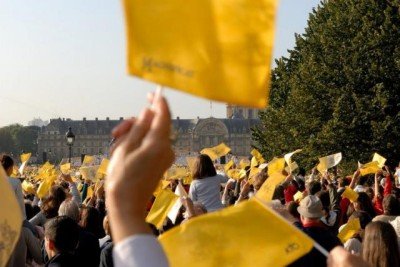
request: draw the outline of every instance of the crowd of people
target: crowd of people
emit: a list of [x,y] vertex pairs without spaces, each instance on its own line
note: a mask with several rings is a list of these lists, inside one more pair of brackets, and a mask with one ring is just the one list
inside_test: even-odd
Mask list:
[[[86,197],[86,185],[80,186],[67,174],[61,174],[51,187],[47,195],[40,200],[36,194],[23,192],[20,180],[16,178],[9,178],[24,217],[20,237],[7,266],[168,266],[168,260],[156,237],[166,231],[198,216],[223,209],[254,197],[268,178],[268,167],[255,174],[250,183],[250,170],[240,179],[230,179],[221,168],[217,168],[208,155],[199,155],[194,165],[191,184],[184,187],[189,196],[180,198],[183,206],[175,222],[167,218],[160,229],[146,223],[145,219],[154,199],[153,193],[165,171],[171,166],[174,156],[170,139],[170,115],[167,103],[163,97],[157,94],[149,97],[153,107],[144,110],[137,118],[124,121],[113,130],[112,134],[116,141],[111,149],[112,155],[105,183],[100,185],[90,197]],[[288,221],[306,234],[330,253],[328,258],[315,248],[289,266],[400,266],[399,242],[400,238],[400,193],[398,172],[385,166],[373,176],[361,176],[359,169],[351,176],[339,175],[329,172],[322,174],[313,169],[308,172],[301,168],[295,173],[282,172],[287,178],[274,189],[273,202],[280,207],[277,211]],[[351,219],[358,219],[361,226],[348,240],[339,240],[338,235]],[[2,154],[1,163],[8,176],[12,174],[15,163],[10,156]],[[358,193],[357,199],[351,201],[342,195],[348,188]],[[175,180],[168,185],[172,191],[182,182]]]

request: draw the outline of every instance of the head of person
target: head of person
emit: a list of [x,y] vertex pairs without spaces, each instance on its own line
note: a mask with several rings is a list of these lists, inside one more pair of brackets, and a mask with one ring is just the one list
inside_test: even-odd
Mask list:
[[364,211],[368,213],[371,217],[375,217],[375,212],[372,204],[372,200],[369,197],[367,193],[363,192],[360,192],[359,191],[357,200],[353,203],[355,211]]
[[46,217],[48,219],[58,216],[58,211],[61,204],[67,197],[67,194],[64,188],[60,186],[55,185],[53,186],[52,186],[49,192],[49,194],[43,201],[43,203],[41,209],[43,213]]
[[297,202],[293,201],[292,201],[287,204],[287,209],[290,214],[295,218],[299,220],[300,220],[300,215],[298,211],[297,210],[298,206],[299,208],[299,204]]
[[267,179],[267,175],[265,171],[262,171],[254,175],[254,179],[253,186],[256,191],[258,191],[266,180]]
[[203,179],[203,178],[215,176],[217,174],[215,168],[211,159],[208,155],[202,154],[197,157],[195,162],[194,165],[193,175],[193,179]]
[[363,246],[362,253],[363,259],[373,266],[387,267],[392,266],[400,266],[400,258],[399,249],[396,232],[395,231],[391,224],[385,222],[375,221],[377,222],[372,222],[366,226],[364,238],[363,242]]
[[61,216],[50,219],[46,222],[45,227],[45,248],[49,258],[51,258],[58,254],[73,253],[76,248],[78,244],[79,234],[79,230],[78,226],[76,222],[70,218],[66,216]]
[[321,217],[324,215],[323,210],[323,206],[319,198],[313,195],[308,195],[310,196],[307,196],[301,201],[297,210],[300,215],[300,219],[303,224],[305,223],[312,222],[319,222]]
[[316,181],[311,181],[308,185],[308,187],[307,188],[310,195],[314,195],[320,191],[322,190],[322,186],[320,182]]
[[73,199],[65,199],[61,204],[58,211],[58,215],[61,216],[67,216],[74,220],[77,224],[79,222],[80,218],[80,213],[78,205]]
[[13,173],[14,161],[11,157],[5,154],[2,154],[0,157],[0,159],[2,166],[5,171],[7,175],[8,176],[9,176]]
[[303,176],[304,177],[306,173],[305,169],[301,167],[300,167],[298,171],[298,175],[301,176]]
[[82,207],[81,210],[81,218],[79,224],[83,229],[91,233],[97,237],[101,238],[102,236],[103,231],[102,227],[102,223],[99,212],[94,208],[89,206],[87,207]]
[[355,211],[349,216],[349,220],[356,219],[358,218],[360,222],[361,229],[365,229],[365,228],[372,220],[371,216],[367,213],[362,211]]
[[109,215],[106,215],[103,220],[103,227],[105,234],[111,236],[111,230],[109,221],[108,216]]
[[325,214],[325,215],[329,214],[330,210],[330,199],[329,192],[327,191],[319,191],[316,195],[320,200],[322,204],[323,210]]
[[400,215],[400,207],[399,202],[394,195],[390,194],[390,195],[385,196],[383,200],[383,206],[384,214],[387,215],[396,216]]

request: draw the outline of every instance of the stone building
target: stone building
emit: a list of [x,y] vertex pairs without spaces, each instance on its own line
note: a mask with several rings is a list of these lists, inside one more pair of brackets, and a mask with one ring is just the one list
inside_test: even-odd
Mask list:
[[[178,117],[172,121],[175,140],[174,147],[177,155],[190,155],[197,154],[202,148],[215,146],[222,142],[230,146],[234,155],[241,156],[247,156],[251,148],[251,128],[259,123],[258,114],[258,110],[228,105],[227,108],[227,118],[221,119],[211,117],[203,119],[199,118],[195,119],[181,119]],[[75,136],[75,140],[72,150],[72,157],[80,157],[86,154],[93,155],[108,156],[108,150],[111,139],[110,132],[123,118],[116,120],[111,120],[107,117],[106,120],[88,120],[85,118],[82,120],[60,119],[51,119],[49,124],[41,129],[38,139],[38,156],[44,161],[49,160],[53,163],[57,163],[63,158],[68,158],[69,152],[65,135],[70,126]]]

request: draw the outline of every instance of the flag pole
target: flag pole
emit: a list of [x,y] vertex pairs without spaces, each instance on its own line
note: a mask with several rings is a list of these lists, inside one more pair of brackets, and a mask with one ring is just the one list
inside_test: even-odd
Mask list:
[[315,248],[322,254],[326,257],[328,258],[329,256],[329,252],[318,243],[316,242],[314,242],[314,248]]

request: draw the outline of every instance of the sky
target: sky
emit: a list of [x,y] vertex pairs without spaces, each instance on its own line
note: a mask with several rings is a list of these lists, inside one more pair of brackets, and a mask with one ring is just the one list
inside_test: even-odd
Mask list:
[[[0,127],[14,123],[26,124],[36,116],[46,120],[52,118],[93,119],[97,117],[115,119],[137,115],[146,104],[146,94],[156,89],[157,85],[126,75],[125,32],[121,1],[99,0],[43,0],[37,1],[15,0],[0,0]],[[278,11],[274,52],[275,58],[285,55],[294,45],[294,34],[303,32],[306,25],[309,12],[321,1],[313,0],[281,0]],[[173,116],[182,118],[211,117],[222,118],[226,116],[226,105],[192,96],[178,91],[167,89],[165,94],[170,104]]]

